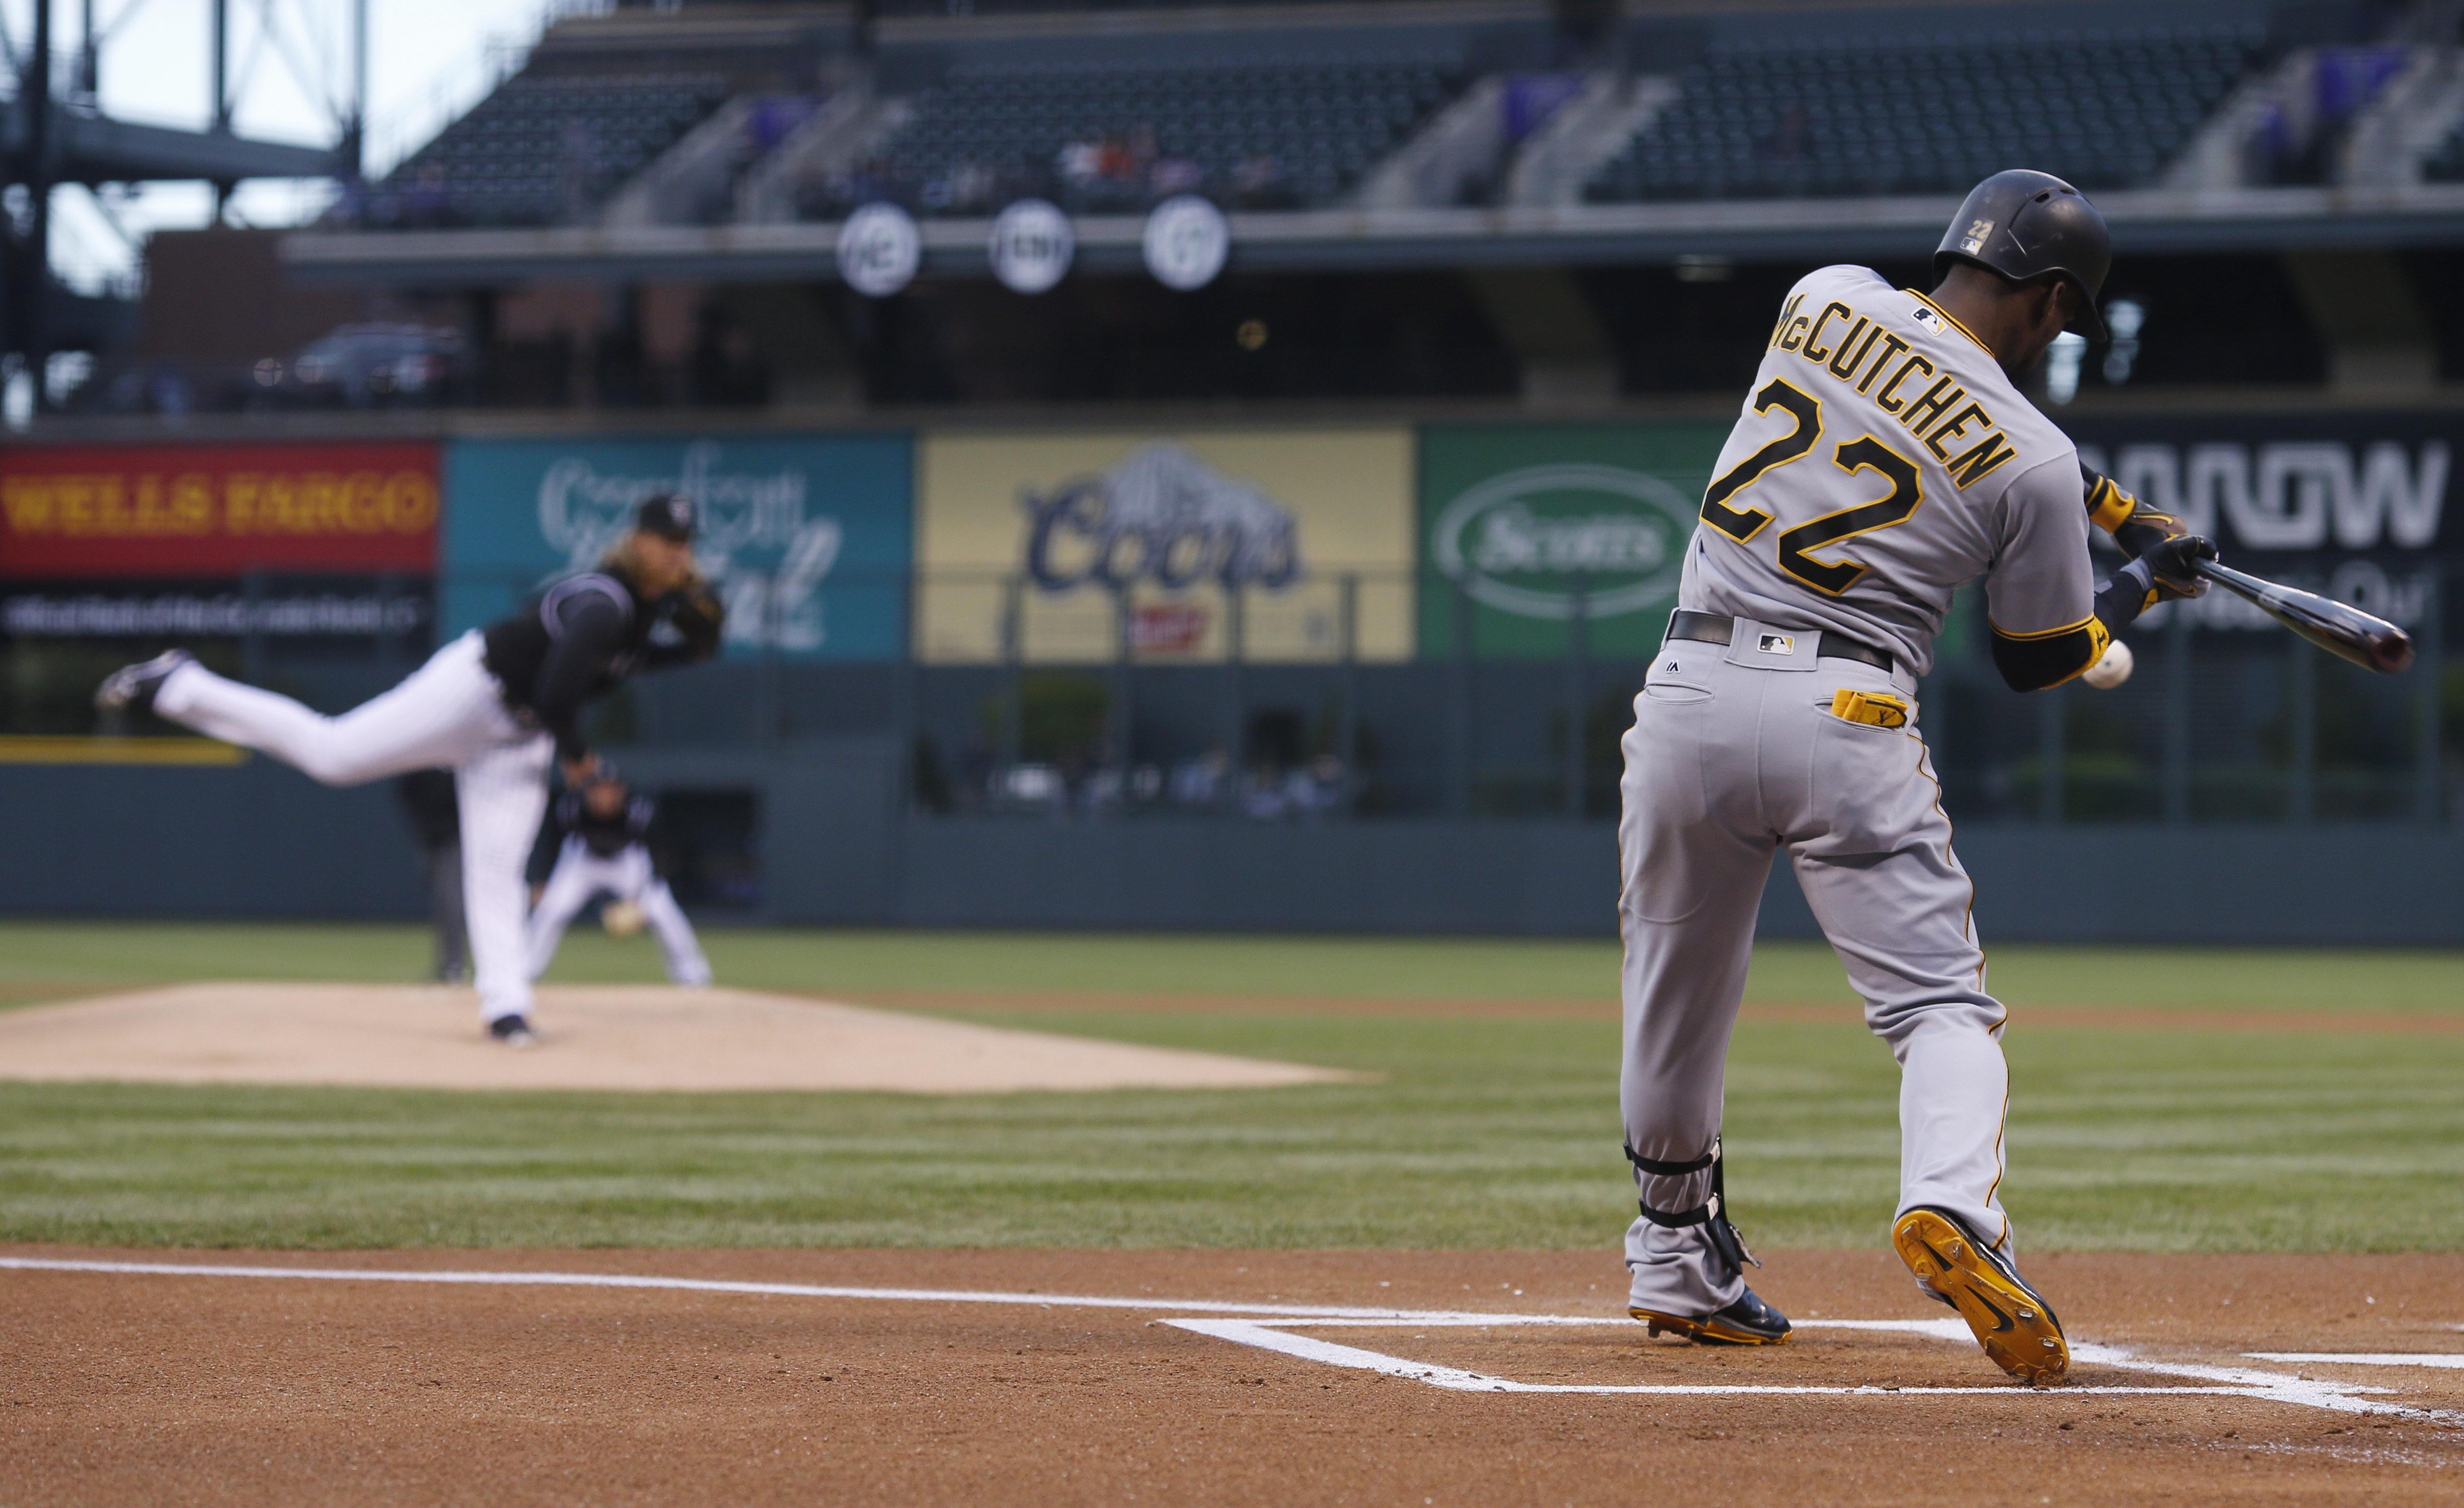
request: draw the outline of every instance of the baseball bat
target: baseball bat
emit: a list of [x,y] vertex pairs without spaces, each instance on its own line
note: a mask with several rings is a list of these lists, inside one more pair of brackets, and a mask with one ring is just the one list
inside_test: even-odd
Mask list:
[[2347,661],[2383,674],[2396,674],[2409,667],[2414,657],[2414,646],[2408,632],[2395,625],[2343,603],[2250,575],[2210,561],[2194,561],[2191,567],[2201,576],[2238,594],[2300,637]]

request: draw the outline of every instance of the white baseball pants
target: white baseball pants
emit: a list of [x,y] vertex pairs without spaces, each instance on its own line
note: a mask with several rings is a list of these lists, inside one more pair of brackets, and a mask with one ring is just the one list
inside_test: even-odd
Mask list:
[[339,717],[326,717],[286,697],[228,679],[190,663],[165,676],[154,699],[156,713],[208,735],[267,753],[328,786],[353,786],[420,768],[446,767],[455,770],[460,821],[465,909],[473,973],[484,1021],[528,1013],[533,1004],[525,953],[526,887],[523,871],[543,816],[553,740],[520,725],[504,704],[500,686],[484,666],[482,637],[473,631],[441,647],[421,668],[390,690]]
[[694,987],[709,986],[713,975],[692,928],[667,883],[654,873],[649,852],[637,843],[607,858],[597,854],[578,836],[565,838],[556,865],[530,918],[528,936],[529,976],[535,980],[547,969],[570,922],[593,898],[605,895],[639,905],[662,950],[667,973],[674,983]]
[[[1810,906],[1864,1002],[1867,1026],[1889,1044],[1903,1070],[1901,1212],[1920,1204],[1947,1209],[2008,1253],[2009,1225],[1997,1200],[2008,1077],[1999,1039],[2006,1011],[1985,989],[1985,962],[1970,920],[1972,885],[1955,858],[1928,754],[1915,725],[1914,681],[1853,660],[1815,658],[1811,634],[1794,632],[1792,656],[1761,652],[1763,626],[1739,618],[1730,646],[1672,639],[1659,651],[1624,742],[1621,828],[1624,1040],[1621,1103],[1629,1147],[1646,1160],[1683,1164],[1709,1152],[1722,1124],[1726,1052],[1744,989],[1759,902],[1776,853],[1786,850]],[[1684,1315],[1708,1313],[1737,1300],[1745,1282],[1712,1255],[1702,1226],[1672,1228],[1638,1217],[1625,1242],[1634,1305]],[[1700,1207],[1711,1191],[1709,1171],[1664,1176],[1636,1171],[1641,1204],[1677,1213]],[[1902,696],[1911,712],[1904,727],[1852,722],[1830,710],[1840,689]],[[1747,1171],[1742,1225],[1751,1226],[1751,1171]]]

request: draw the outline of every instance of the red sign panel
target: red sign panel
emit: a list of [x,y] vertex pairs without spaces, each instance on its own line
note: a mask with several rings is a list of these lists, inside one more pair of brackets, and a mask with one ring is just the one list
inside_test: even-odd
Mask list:
[[439,514],[438,448],[429,442],[282,445],[9,447],[0,451],[0,577],[216,577],[256,568],[316,572],[431,571]]

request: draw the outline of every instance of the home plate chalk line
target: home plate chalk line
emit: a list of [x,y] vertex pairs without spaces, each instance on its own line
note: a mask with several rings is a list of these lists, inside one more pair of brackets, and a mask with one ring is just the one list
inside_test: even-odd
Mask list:
[[[1886,1387],[1871,1385],[1654,1384],[1646,1385],[1529,1384],[1289,1333],[1294,1329],[1425,1328],[1506,1329],[1632,1325],[1628,1317],[1538,1315],[1029,1293],[841,1286],[609,1274],[511,1271],[436,1271],[229,1265],[0,1256],[0,1269],[188,1277],[658,1290],[876,1301],[1146,1311],[1161,1316],[1153,1322],[1322,1364],[1378,1373],[1454,1391],[1537,1394],[1705,1396],[1783,1394],[2034,1398],[2117,1394],[2239,1397],[2350,1413],[2382,1414],[2464,1426],[2464,1412],[2379,1401],[2390,1388],[2321,1381],[2278,1371],[2151,1360],[2120,1346],[2075,1342],[2074,1359],[2122,1370],[2188,1379],[2191,1386],[2137,1386],[2065,1385],[2053,1387]],[[1965,1343],[1971,1340],[1963,1320],[1943,1319],[1911,1320],[1804,1320],[1795,1328],[1904,1333]],[[2316,1364],[2464,1367],[2464,1356],[2426,1354],[2250,1353],[2254,1359]]]

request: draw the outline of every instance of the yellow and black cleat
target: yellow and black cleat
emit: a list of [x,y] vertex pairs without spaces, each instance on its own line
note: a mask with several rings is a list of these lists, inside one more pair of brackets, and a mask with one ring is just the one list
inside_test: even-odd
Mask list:
[[1748,1289],[1737,1301],[1708,1315],[1690,1318],[1641,1308],[1630,1308],[1630,1317],[1646,1323],[1651,1335],[1672,1334],[1700,1343],[1748,1345],[1778,1344],[1787,1342],[1792,1327],[1786,1318]]
[[2065,1336],[2054,1312],[2003,1257],[1976,1238],[1957,1217],[1933,1208],[1917,1208],[1901,1216],[1892,1230],[1893,1248],[1926,1289],[1952,1306],[1968,1323],[1986,1355],[2008,1373],[2033,1385],[2058,1379],[2067,1368],[2069,1354]]

